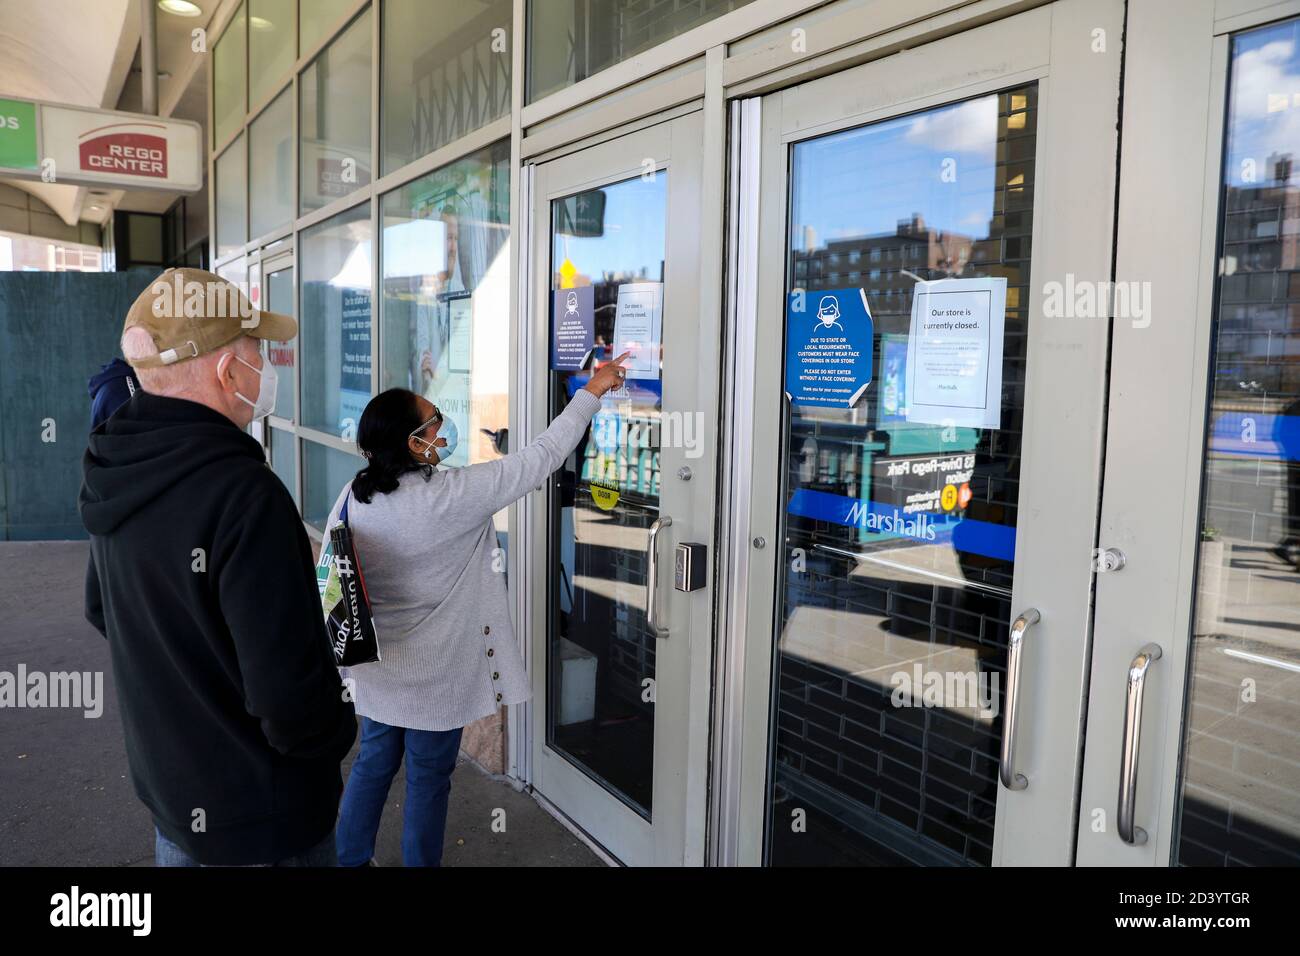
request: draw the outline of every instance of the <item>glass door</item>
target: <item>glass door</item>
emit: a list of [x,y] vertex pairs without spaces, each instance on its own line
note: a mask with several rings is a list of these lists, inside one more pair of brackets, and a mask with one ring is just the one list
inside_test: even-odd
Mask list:
[[[294,430],[296,415],[295,405],[297,393],[296,342],[267,342],[266,356],[276,368],[278,382],[275,405],[268,419],[267,447],[270,465],[283,482],[297,504],[301,501],[297,477],[299,472],[298,451]],[[262,263],[265,270],[264,291],[267,309],[294,316],[296,299],[292,256],[276,258]]]
[[[1133,199],[1121,196],[1116,284],[1137,291],[1155,307],[1146,315],[1116,315],[1108,458],[1100,542],[1127,554],[1122,571],[1100,576],[1077,859],[1085,865],[1300,866],[1300,440],[1300,255],[1300,182],[1294,164],[1300,153],[1300,7],[1258,2],[1225,5],[1195,1],[1147,3],[1129,25],[1133,59],[1162,63],[1161,74],[1138,76],[1126,95],[1122,183],[1132,183]],[[1160,103],[1178,95],[1183,123],[1165,123]],[[1157,146],[1168,155],[1195,157],[1195,162],[1164,163],[1149,154]],[[1168,213],[1152,221],[1152,203]]]
[[[769,96],[740,115],[739,149],[757,136],[756,251],[751,458],[745,495],[744,690],[736,861],[774,865],[915,865],[1065,864],[1072,860],[1106,372],[1105,316],[1061,314],[1052,293],[1075,276],[1105,278],[1110,263],[1122,3],[1060,2]],[[1104,53],[1077,41],[1094,30],[1110,38]]]
[[[607,395],[587,434],[548,487],[546,505],[536,513],[538,585],[534,588],[533,701],[533,781],[536,789],[619,859],[627,864],[688,863],[688,827],[703,831],[702,803],[690,793],[704,776],[704,748],[689,743],[705,719],[710,635],[707,543],[714,537],[707,499],[713,467],[716,380],[706,356],[717,356],[716,321],[700,318],[697,221],[700,198],[700,114],[694,113],[537,166],[532,180],[534,325],[547,338],[535,340],[539,428],[559,414],[596,368],[623,351],[632,351],[626,386]],[[692,542],[696,582],[678,580],[679,547]]]

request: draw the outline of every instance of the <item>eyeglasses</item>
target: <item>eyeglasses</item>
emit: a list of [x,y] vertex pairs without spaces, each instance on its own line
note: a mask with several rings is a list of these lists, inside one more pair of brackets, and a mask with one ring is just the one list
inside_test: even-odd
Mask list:
[[409,437],[417,437],[426,429],[431,425],[441,425],[443,421],[443,416],[439,408],[435,404],[434,409],[434,415],[410,433]]

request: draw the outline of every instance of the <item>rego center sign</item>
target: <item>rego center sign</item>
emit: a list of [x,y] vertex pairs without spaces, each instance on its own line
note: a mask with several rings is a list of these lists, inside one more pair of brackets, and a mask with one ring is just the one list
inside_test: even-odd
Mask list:
[[195,123],[152,116],[43,103],[0,99],[0,175],[54,182],[134,189],[158,189],[193,192],[202,187],[203,141],[201,128]]

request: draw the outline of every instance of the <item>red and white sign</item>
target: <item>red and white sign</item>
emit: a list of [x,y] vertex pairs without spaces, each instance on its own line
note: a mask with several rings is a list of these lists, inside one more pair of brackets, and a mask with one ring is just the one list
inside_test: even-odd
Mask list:
[[116,173],[166,179],[168,164],[168,142],[164,134],[166,128],[160,124],[122,123],[84,132],[79,145],[80,167],[82,171],[101,173]]
[[194,123],[144,115],[43,104],[38,104],[42,163],[53,161],[54,182],[106,185],[130,189],[162,189],[194,192],[202,187],[203,139],[201,128]]

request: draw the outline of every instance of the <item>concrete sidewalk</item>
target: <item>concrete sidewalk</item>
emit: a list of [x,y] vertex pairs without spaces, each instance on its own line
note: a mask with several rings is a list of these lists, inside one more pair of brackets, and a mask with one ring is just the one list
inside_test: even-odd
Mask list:
[[[31,671],[102,671],[105,707],[99,719],[87,719],[80,710],[0,708],[0,865],[128,866],[153,864],[153,830],[149,814],[137,800],[128,779],[121,724],[106,642],[82,617],[83,583],[88,550],[87,542],[0,542],[0,671],[16,672],[19,663]],[[538,805],[504,779],[491,777],[463,757],[453,778],[444,863],[449,866],[601,866],[600,858]],[[392,787],[379,836],[376,859],[383,866],[400,866],[401,807],[406,786],[401,772]],[[506,833],[492,832],[493,810],[505,809]],[[357,751],[345,763],[345,776]]]

